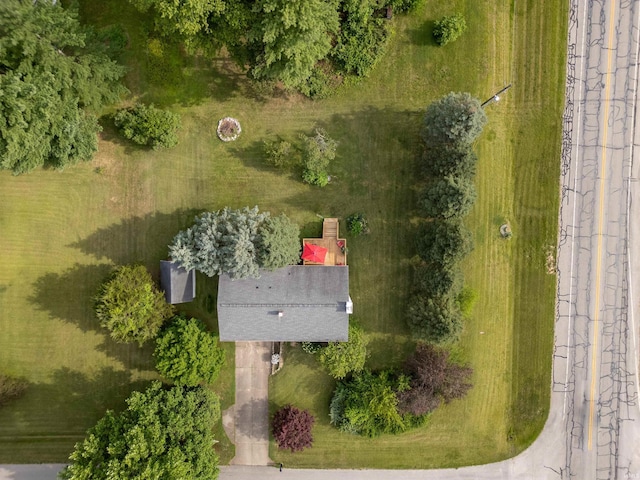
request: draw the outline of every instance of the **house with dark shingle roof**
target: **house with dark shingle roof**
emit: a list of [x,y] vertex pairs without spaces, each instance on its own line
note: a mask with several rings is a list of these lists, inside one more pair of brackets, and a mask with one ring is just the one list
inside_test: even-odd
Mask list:
[[161,286],[165,293],[165,298],[167,303],[174,304],[190,302],[195,298],[196,292],[196,287],[195,270],[188,271],[177,263],[163,260],[160,263],[161,276],[160,274]]
[[315,342],[348,341],[349,315],[354,308],[349,294],[349,273],[348,266],[309,266],[295,265],[272,271],[260,271],[262,277],[233,280],[227,275],[220,275],[219,280],[217,306],[220,341],[311,341]]

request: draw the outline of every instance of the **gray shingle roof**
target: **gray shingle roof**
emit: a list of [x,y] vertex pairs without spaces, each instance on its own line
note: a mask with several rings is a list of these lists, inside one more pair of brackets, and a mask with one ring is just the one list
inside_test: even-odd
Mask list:
[[190,302],[195,298],[196,292],[196,287],[195,270],[187,271],[176,263],[162,260],[160,263],[161,273],[161,285],[165,292],[165,298],[167,303],[174,304]]
[[218,298],[217,304],[220,341],[348,341],[348,316],[345,305],[349,299],[349,276],[348,266],[290,266],[271,272],[262,270],[260,279],[244,279],[232,281],[226,274],[219,277]]

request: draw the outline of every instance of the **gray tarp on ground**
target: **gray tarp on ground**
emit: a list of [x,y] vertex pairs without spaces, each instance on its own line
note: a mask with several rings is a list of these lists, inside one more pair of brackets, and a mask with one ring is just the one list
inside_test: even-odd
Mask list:
[[347,341],[349,316],[346,302],[350,302],[349,293],[349,273],[348,266],[290,266],[271,272],[262,270],[260,279],[251,279],[231,280],[227,274],[219,277],[217,309],[218,313],[220,341],[313,341],[317,342],[338,341]]

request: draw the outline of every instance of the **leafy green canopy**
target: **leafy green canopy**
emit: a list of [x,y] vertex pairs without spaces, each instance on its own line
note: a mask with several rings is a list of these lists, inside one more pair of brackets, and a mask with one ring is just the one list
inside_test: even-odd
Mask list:
[[302,145],[303,180],[307,183],[323,187],[327,185],[329,180],[328,169],[330,162],[335,159],[338,143],[330,137],[324,129],[316,128],[314,136],[301,135]]
[[436,21],[433,30],[433,37],[438,45],[443,46],[458,39],[464,32],[467,28],[466,20],[462,14],[458,13],[453,15],[444,17]]
[[473,241],[472,234],[459,219],[449,219],[445,220],[435,220],[423,224],[419,232],[417,242],[418,255],[427,263],[432,264],[447,266],[451,265],[463,259],[473,248]]
[[169,148],[177,145],[178,141],[177,132],[180,126],[180,115],[172,112],[159,109],[152,105],[137,104],[131,108],[118,110],[114,118],[114,123],[126,138],[131,140],[138,144],[143,145],[150,146],[154,149],[165,148]]
[[349,338],[348,342],[330,342],[328,346],[322,349],[320,352],[319,360],[331,376],[339,380],[344,378],[351,372],[360,372],[364,367],[367,354],[367,342],[364,336],[364,331],[351,323],[349,326]]
[[143,393],[134,391],[127,401],[127,409],[118,415],[111,410],[89,430],[85,439],[76,445],[74,451],[70,456],[70,465],[61,472],[60,478],[69,480],[146,479],[180,480],[185,479],[216,479],[218,475],[218,459],[213,449],[215,441],[211,428],[220,418],[219,400],[213,392],[200,387],[192,389],[183,387],[163,388],[161,382],[155,382]]
[[434,297],[421,294],[417,294],[410,298],[407,311],[407,319],[413,338],[439,344],[457,341],[463,326],[461,313],[457,301],[449,295],[440,297]]
[[112,338],[119,342],[127,343],[136,342],[141,345],[156,336],[161,326],[173,313],[173,307],[166,303],[164,295],[156,287],[151,276],[144,266],[138,265],[129,265],[116,268],[112,275],[101,287],[96,299],[95,313],[101,325],[109,330]]
[[279,80],[288,88],[296,88],[309,78],[316,63],[327,56],[331,48],[332,36],[338,31],[339,24],[336,0],[258,0],[252,10],[257,13],[257,21],[249,34],[250,42],[255,42],[258,53],[251,74],[258,79]]
[[161,332],[156,339],[156,346],[154,354],[156,361],[156,367],[160,374],[178,385],[194,386],[213,383],[217,377],[225,361],[224,351],[218,344],[217,337],[208,331],[203,322],[194,318],[190,319],[181,316],[175,318],[168,327]]
[[330,410],[331,423],[342,431],[372,437],[387,433],[401,433],[412,425],[412,419],[399,413],[397,393],[409,389],[409,380],[406,376],[395,377],[386,371],[374,373],[365,370],[353,376],[350,380],[338,382],[331,401]]
[[90,160],[97,149],[97,133],[100,129],[96,117],[90,112],[96,112],[105,105],[116,101],[126,90],[119,82],[125,70],[106,55],[106,47],[80,25],[74,12],[63,9],[59,1],[55,5],[43,1],[33,2],[5,0],[0,3],[0,168],[10,170],[15,174],[25,173],[42,166],[60,169],[77,162]]
[[283,214],[279,217],[271,218],[269,212],[259,212],[258,207],[233,210],[227,207],[222,210],[214,212],[206,212],[196,217],[194,226],[177,234],[169,248],[170,257],[179,263],[187,270],[196,269],[209,276],[228,274],[234,279],[250,277],[259,278],[259,268],[276,269],[299,261],[300,244],[298,228]]

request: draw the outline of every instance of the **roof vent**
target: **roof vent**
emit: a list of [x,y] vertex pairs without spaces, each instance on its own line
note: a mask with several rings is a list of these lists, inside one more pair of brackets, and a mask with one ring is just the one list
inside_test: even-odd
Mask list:
[[284,312],[281,310],[279,311],[278,312],[278,317],[281,318],[284,316]]
[[349,296],[348,300],[346,303],[346,313],[348,314],[352,314],[353,312],[353,303],[351,297]]

